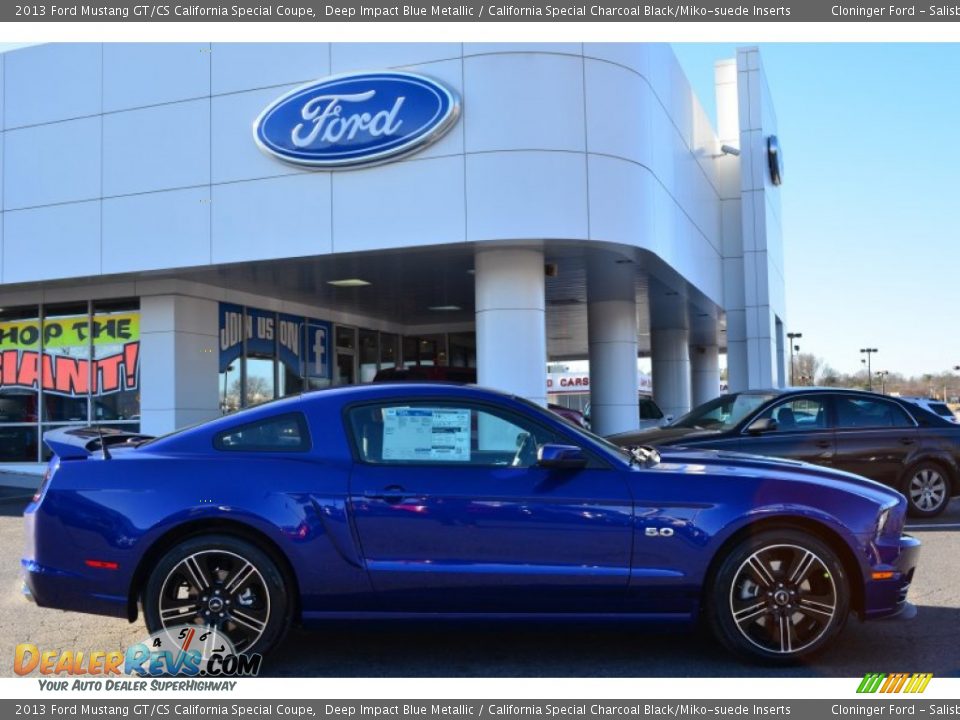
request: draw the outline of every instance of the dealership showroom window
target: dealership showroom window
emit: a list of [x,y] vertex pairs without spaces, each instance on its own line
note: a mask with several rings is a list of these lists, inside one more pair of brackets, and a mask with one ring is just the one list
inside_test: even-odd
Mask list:
[[[639,421],[637,398],[648,382],[664,416],[676,416],[719,393],[723,357],[731,390],[783,385],[786,362],[783,253],[779,214],[782,161],[775,116],[759,50],[747,47],[715,65],[716,124],[709,119],[668,44],[298,43],[55,43],[4,52],[2,277],[0,295],[0,462],[37,463],[46,457],[40,435],[57,424],[92,423],[159,435],[250,405],[310,389],[372,381],[380,371],[416,365],[475,369],[476,382],[544,403],[589,407],[593,429],[605,435],[635,429]],[[549,373],[566,368],[586,380],[565,394]],[[62,80],[56,104],[35,90],[54,75]],[[337,98],[324,107],[314,97]]]
[[90,423],[139,432],[140,404],[139,383],[139,302],[134,299],[14,307],[0,311],[0,347],[3,381],[0,397],[0,460],[27,462],[49,458],[49,450],[38,442],[43,432],[56,427]]

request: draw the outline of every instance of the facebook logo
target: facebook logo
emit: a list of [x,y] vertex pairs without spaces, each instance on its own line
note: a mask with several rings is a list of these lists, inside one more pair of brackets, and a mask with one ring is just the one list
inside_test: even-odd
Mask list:
[[307,354],[307,377],[329,379],[331,375],[330,359],[330,327],[328,323],[316,324],[312,322],[307,325],[307,340],[306,344]]

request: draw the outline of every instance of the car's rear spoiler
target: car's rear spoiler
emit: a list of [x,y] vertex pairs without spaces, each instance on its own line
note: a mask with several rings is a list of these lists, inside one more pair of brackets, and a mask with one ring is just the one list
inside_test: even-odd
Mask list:
[[110,459],[108,447],[150,439],[152,436],[129,432],[109,427],[72,427],[47,431],[43,435],[43,441],[51,450],[55,454],[62,459],[81,459],[89,457],[92,453],[98,451],[102,452],[105,459]]

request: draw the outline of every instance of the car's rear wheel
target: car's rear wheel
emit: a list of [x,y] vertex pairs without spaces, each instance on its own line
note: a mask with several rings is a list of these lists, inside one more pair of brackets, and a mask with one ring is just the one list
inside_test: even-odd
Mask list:
[[903,485],[903,490],[908,502],[908,511],[911,516],[918,517],[932,517],[940,514],[945,510],[950,500],[951,492],[951,483],[949,478],[942,468],[937,464],[928,462],[921,462],[908,469]]
[[191,538],[170,549],[161,559],[149,577],[143,593],[143,606],[147,626],[151,633],[186,625],[215,629],[229,640],[238,653],[265,653],[278,643],[290,625],[292,604],[284,577],[277,565],[268,555],[247,541],[228,535],[209,535]]
[[708,591],[708,614],[712,630],[719,640],[735,654],[748,659],[778,664],[791,664],[815,655],[833,642],[845,625],[850,605],[849,583],[840,559],[828,545],[813,535],[797,530],[763,531],[741,542],[723,560]]

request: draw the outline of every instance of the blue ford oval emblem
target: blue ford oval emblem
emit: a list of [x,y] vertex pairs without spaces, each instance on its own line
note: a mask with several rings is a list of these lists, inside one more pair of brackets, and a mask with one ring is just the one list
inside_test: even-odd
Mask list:
[[265,152],[287,162],[318,168],[350,168],[384,162],[420,150],[440,137],[455,123],[460,111],[460,102],[456,94],[436,81],[418,74],[394,71],[343,74],[315,81],[290,91],[270,104],[255,121],[253,131],[258,146]]

